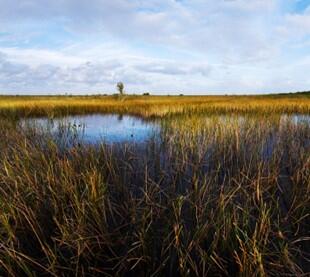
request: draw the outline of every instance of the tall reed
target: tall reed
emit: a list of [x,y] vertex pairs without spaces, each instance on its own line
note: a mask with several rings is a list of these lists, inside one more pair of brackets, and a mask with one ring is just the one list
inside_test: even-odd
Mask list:
[[19,276],[23,275],[32,276],[98,276],[137,275],[160,276],[305,276],[309,273],[310,155],[310,128],[308,120],[295,122],[293,118],[270,114],[235,116],[194,116],[189,113],[181,116],[163,118],[160,136],[144,145],[116,144],[86,145],[79,141],[66,146],[51,133],[41,130],[35,126],[22,126],[16,121],[0,119],[0,128],[4,131],[0,144],[0,275]]

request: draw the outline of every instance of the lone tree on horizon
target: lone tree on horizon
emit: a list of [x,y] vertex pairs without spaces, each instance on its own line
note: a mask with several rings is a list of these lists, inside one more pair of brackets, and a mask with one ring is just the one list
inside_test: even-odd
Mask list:
[[116,88],[117,86],[117,90],[118,90],[120,95],[123,95],[124,93],[124,84],[122,82],[118,82]]

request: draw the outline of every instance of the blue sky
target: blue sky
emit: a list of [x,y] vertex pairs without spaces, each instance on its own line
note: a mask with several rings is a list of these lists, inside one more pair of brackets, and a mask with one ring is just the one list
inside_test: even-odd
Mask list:
[[40,94],[63,93],[84,94],[114,92],[117,81],[123,81],[127,91],[133,93],[150,92],[154,93],[215,94],[229,94],[301,91],[310,89],[310,0],[137,0],[0,0],[0,93],[28,93]]

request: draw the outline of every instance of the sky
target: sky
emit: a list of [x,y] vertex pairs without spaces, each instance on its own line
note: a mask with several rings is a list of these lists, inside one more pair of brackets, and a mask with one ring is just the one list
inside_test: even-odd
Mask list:
[[63,0],[0,0],[0,94],[79,94],[112,93],[116,92],[116,83],[122,80],[128,93],[179,94],[245,94],[285,92],[310,90],[310,0]]

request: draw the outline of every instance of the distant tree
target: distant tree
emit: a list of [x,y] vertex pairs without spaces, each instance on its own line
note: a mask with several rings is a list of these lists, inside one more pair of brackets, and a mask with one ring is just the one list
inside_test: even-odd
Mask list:
[[143,96],[150,96],[150,93],[149,92],[145,92],[144,94],[143,92]]
[[118,90],[120,95],[123,95],[124,93],[124,84],[122,82],[118,82],[116,88],[117,86],[117,90]]

